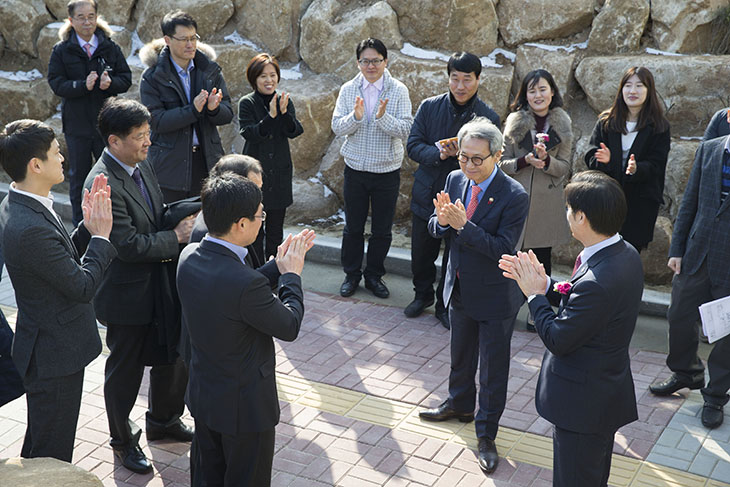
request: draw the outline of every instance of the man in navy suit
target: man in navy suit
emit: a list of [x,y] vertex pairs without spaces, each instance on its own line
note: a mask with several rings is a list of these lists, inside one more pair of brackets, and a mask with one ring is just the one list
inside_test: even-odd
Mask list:
[[[547,347],[539,376],[535,400],[538,413],[553,424],[553,486],[595,487],[608,485],[615,431],[638,418],[628,350],[637,317],[643,289],[642,265],[638,252],[619,235],[627,210],[626,200],[621,188],[615,180],[595,170],[577,174],[566,187],[567,217],[573,236],[584,245],[569,282],[556,283],[550,279],[532,251],[514,256],[505,255],[499,264],[507,277],[515,279],[528,301],[538,334]],[[550,305],[559,306],[557,315]]]
[[429,231],[435,238],[448,238],[450,251],[444,290],[444,302],[448,304],[451,327],[451,370],[449,378],[449,398],[436,408],[422,411],[420,417],[434,422],[455,418],[465,422],[473,421],[476,396],[475,375],[479,363],[479,407],[476,416],[476,433],[479,440],[479,466],[487,473],[493,472],[498,462],[495,440],[501,415],[505,407],[510,356],[510,342],[517,313],[524,299],[516,283],[503,277],[497,265],[501,254],[514,252],[523,229],[528,209],[528,196],[520,184],[504,174],[496,165],[502,154],[502,134],[488,119],[479,117],[462,126],[458,134],[460,170],[453,171],[447,176],[445,188],[434,200],[435,210],[429,221]]

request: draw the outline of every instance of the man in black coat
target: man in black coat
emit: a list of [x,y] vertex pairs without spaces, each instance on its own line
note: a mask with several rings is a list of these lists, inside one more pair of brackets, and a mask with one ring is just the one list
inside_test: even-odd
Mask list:
[[[404,310],[406,316],[415,317],[434,302],[433,285],[436,279],[436,268],[435,263],[441,248],[441,239],[435,239],[429,233],[427,225],[434,208],[432,202],[435,195],[443,189],[448,173],[459,168],[456,153],[458,149],[456,142],[440,147],[435,146],[438,141],[455,137],[462,126],[476,116],[486,117],[499,128],[500,120],[497,114],[477,96],[482,65],[479,58],[470,53],[461,52],[452,55],[447,64],[447,71],[449,75],[449,92],[424,100],[418,110],[407,143],[408,156],[420,165],[415,175],[411,201],[412,219],[412,232],[411,259],[415,298]],[[442,270],[436,294],[436,315],[444,327],[449,328],[448,315],[442,297],[449,251],[449,243],[446,239],[442,263]]]
[[96,127],[96,119],[103,103],[108,98],[127,91],[131,85],[131,73],[120,47],[110,39],[112,32],[108,25],[97,16],[97,6],[95,0],[74,0],[68,3],[69,18],[59,30],[59,42],[54,46],[49,63],[47,78],[52,91],[62,99],[62,119],[68,154],[69,193],[73,214],[73,224],[77,225],[82,219],[81,194],[84,181],[92,165],[92,159],[97,160],[105,146]]
[[143,73],[140,85],[141,102],[151,111],[152,144],[148,159],[155,171],[166,203],[199,194],[203,180],[213,166],[224,153],[217,127],[231,122],[233,115],[230,98],[220,67],[215,61],[215,53],[211,47],[200,42],[195,21],[188,13],[177,11],[166,14],[161,23],[164,38],[155,40],[140,51],[140,58],[150,67]]

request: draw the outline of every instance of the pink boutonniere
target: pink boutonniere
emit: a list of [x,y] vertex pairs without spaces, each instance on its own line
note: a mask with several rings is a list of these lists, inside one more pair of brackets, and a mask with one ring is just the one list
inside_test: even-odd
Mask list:
[[571,282],[564,281],[560,282],[554,283],[553,290],[561,294],[566,295],[570,292],[572,286]]

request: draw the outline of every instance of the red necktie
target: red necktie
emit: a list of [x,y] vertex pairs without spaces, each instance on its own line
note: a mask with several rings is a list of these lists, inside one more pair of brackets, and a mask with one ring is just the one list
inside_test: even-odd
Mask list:
[[90,43],[86,43],[83,47],[85,50],[89,58],[93,57],[92,56],[91,45]]
[[579,254],[576,259],[575,262],[572,275],[571,277],[573,277],[576,273],[577,271],[580,267],[582,263],[581,256],[581,254]]
[[470,200],[466,209],[466,216],[469,221],[472,217],[478,205],[478,196],[481,191],[480,187],[476,185],[473,185]]

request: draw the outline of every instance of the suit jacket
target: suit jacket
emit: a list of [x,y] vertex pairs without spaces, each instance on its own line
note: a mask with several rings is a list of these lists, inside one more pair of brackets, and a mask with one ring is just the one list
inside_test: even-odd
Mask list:
[[275,378],[275,349],[272,337],[292,342],[298,335],[304,311],[300,277],[290,272],[279,277],[278,299],[272,294],[267,279],[259,272],[242,263],[236,254],[221,245],[204,239],[200,244],[189,244],[182,253],[178,267],[177,282],[182,305],[183,329],[190,337],[192,346],[186,402],[196,421],[202,421],[214,431],[233,435],[245,432],[258,432],[272,429],[279,421],[279,409]]
[[39,201],[11,190],[0,206],[0,225],[2,229],[2,250],[14,289],[18,306],[18,314],[12,352],[13,359],[21,376],[26,376],[30,362],[34,361],[39,379],[71,375],[81,370],[101,353],[101,344],[91,301],[100,285],[105,271],[116,254],[114,247],[106,240],[92,237],[81,224],[70,237],[64,227]]
[[[458,269],[461,295],[465,312],[472,318],[479,321],[505,319],[515,315],[524,301],[524,297],[515,282],[504,277],[497,264],[502,254],[514,254],[527,217],[529,203],[527,194],[522,186],[495,166],[497,173],[485,192],[472,218],[459,233],[450,227],[441,235],[435,211],[430,218],[428,226],[430,233],[437,238],[448,238],[451,244],[443,297],[445,304],[450,302]],[[453,201],[459,199],[464,202],[469,181],[460,169],[447,175],[445,190]]]
[[[643,272],[640,257],[632,246],[622,240],[599,251],[578,269],[571,280],[572,287],[566,296],[554,291],[552,281],[547,296],[536,296],[529,304],[538,334],[547,347],[539,376],[535,401],[537,410],[542,417],[561,428],[580,433],[612,432],[638,418],[633,381],[630,368],[629,345],[636,324],[643,288]],[[550,305],[560,305],[556,315]]]
[[162,194],[154,172],[146,161],[138,164],[141,174],[154,209],[150,209],[141,192],[131,177],[105,150],[86,178],[85,187],[90,188],[96,175],[103,173],[108,177],[108,183],[111,188],[112,208],[114,221],[110,239],[118,253],[105,275],[94,300],[94,305],[98,320],[118,325],[141,325],[153,323],[155,314],[156,286],[160,279],[161,263],[170,262],[177,257],[180,248],[175,231],[162,229],[164,207]]
[[723,156],[724,146],[729,136],[703,141],[697,150],[690,175],[675,223],[669,253],[669,257],[682,257],[681,273],[690,275],[696,272],[706,257],[710,279],[713,285],[725,288],[730,287],[730,248],[728,244],[730,237],[730,197],[720,204]]

